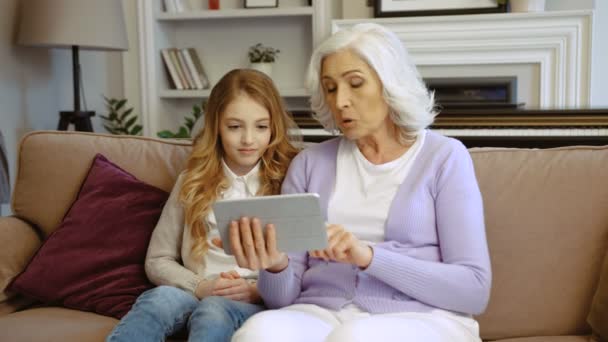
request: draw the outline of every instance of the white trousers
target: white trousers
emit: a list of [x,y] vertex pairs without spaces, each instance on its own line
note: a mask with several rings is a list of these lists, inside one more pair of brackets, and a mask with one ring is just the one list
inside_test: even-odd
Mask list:
[[360,310],[352,306],[339,311],[334,311],[310,304],[296,304],[277,310],[264,311],[249,318],[245,323],[233,336],[232,342],[271,342],[275,341],[306,342],[380,341],[385,342],[395,341],[456,342],[480,342],[478,323],[470,317],[438,309],[427,313],[411,313],[371,314]]

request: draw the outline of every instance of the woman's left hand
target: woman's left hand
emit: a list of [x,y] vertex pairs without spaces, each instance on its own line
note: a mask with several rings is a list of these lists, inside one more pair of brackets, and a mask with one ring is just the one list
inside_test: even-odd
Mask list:
[[328,247],[323,250],[317,250],[309,252],[310,255],[314,257],[326,260],[331,260],[344,263],[349,263],[357,266],[363,269],[367,268],[371,262],[373,255],[373,251],[371,247],[357,239],[356,236],[339,225],[332,224],[328,226]]

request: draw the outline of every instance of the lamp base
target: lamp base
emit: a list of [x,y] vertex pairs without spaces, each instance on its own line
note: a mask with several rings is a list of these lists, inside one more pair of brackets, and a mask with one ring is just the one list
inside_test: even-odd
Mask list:
[[58,126],[58,130],[67,130],[70,124],[74,124],[76,132],[77,131],[93,132],[92,122],[90,118],[95,115],[95,111],[60,111],[60,120]]

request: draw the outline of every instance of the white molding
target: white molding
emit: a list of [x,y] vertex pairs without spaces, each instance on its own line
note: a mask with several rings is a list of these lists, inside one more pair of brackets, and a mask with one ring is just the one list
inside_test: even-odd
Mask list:
[[331,12],[330,8],[331,4],[329,1],[313,1],[313,11],[314,13],[312,21],[313,39],[313,50],[324,40],[331,34]]
[[250,8],[246,9],[234,9],[212,10],[206,10],[190,11],[178,13],[158,12],[157,17],[158,21],[183,20],[210,19],[250,18],[257,17],[266,17],[270,18],[275,17],[304,16],[313,16],[313,7],[293,7],[291,8],[286,8],[254,9]]
[[158,105],[155,59],[154,51],[154,27],[153,14],[155,10],[153,6],[153,2],[148,0],[138,0],[138,23],[140,35],[140,54],[141,58],[140,69],[140,82],[143,123],[145,136],[153,136],[158,130],[158,122],[151,117],[152,113],[157,113]]
[[363,22],[374,22],[385,26],[398,34],[405,43],[415,63],[420,66],[441,66],[515,64],[538,64],[540,71],[540,108],[558,108],[589,107],[590,102],[591,37],[593,12],[589,10],[532,13],[509,13],[478,15],[462,15],[427,17],[334,20],[332,24],[332,32]]

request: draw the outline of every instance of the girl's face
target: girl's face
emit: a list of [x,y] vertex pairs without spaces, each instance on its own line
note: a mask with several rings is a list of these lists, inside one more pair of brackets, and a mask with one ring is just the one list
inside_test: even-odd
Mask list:
[[269,145],[271,136],[270,115],[269,111],[263,106],[244,93],[242,93],[226,106],[225,111],[221,114],[219,131],[220,137],[224,151],[224,159],[229,168],[236,174],[240,176],[246,174],[253,169]]

